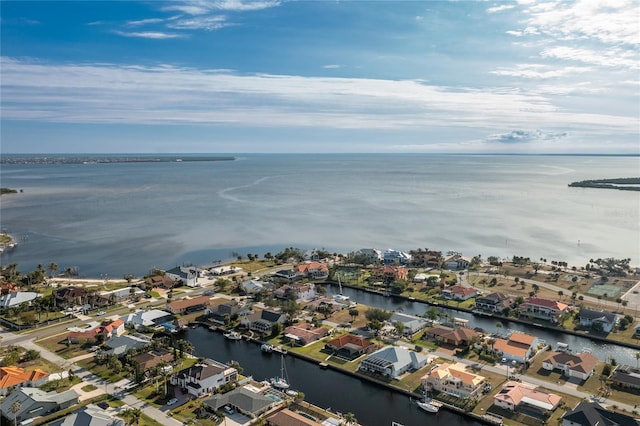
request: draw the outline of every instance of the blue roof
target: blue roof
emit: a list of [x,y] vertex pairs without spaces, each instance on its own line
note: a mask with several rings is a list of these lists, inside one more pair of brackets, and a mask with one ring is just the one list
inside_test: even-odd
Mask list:
[[167,329],[169,330],[173,330],[177,328],[174,324],[168,323],[163,323],[162,326]]

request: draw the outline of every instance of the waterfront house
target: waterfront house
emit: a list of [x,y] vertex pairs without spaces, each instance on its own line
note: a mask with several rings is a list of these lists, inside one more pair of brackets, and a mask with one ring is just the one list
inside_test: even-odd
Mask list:
[[139,297],[144,294],[144,291],[136,287],[125,287],[123,288],[101,292],[99,293],[100,297],[113,303],[120,302],[127,299],[137,296]]
[[294,270],[290,269],[285,269],[281,270],[276,271],[272,277],[282,280],[286,281],[291,282],[295,281],[298,277]]
[[474,309],[475,309],[492,313],[503,313],[503,311],[511,306],[512,302],[511,298],[507,295],[503,293],[499,292],[495,292],[485,296],[480,296],[476,297],[474,305]]
[[612,382],[615,387],[622,389],[626,391],[640,394],[640,369],[632,367],[628,365],[621,365],[616,368],[612,374],[611,377]]
[[374,268],[371,272],[372,276],[381,279],[385,283],[390,283],[401,280],[406,280],[408,276],[408,270],[406,267],[398,266],[391,266],[387,265],[379,268]]
[[303,259],[306,261],[319,261],[320,259],[320,253],[318,249],[314,248],[315,249],[307,250],[303,253]]
[[232,300],[213,307],[208,310],[209,318],[210,320],[219,324],[225,324],[233,317],[241,312],[244,306],[234,300]]
[[329,275],[329,271],[328,267],[324,262],[306,262],[302,264],[297,265],[294,269],[294,271],[299,278],[307,278],[315,280],[323,280],[327,279]]
[[441,343],[458,347],[465,347],[470,345],[473,340],[480,337],[481,334],[472,329],[467,327],[450,327],[439,325],[426,330],[422,339],[429,338]]
[[514,412],[519,411],[538,413],[539,416],[547,417],[552,412],[560,405],[562,398],[558,395],[542,391],[532,384],[527,384],[513,381],[509,381],[503,387],[494,397],[494,404],[498,407]]
[[191,299],[184,299],[175,301],[168,303],[166,308],[170,313],[175,314],[180,314],[193,312],[206,309],[210,303],[210,296],[198,296]]
[[383,255],[381,251],[377,249],[371,248],[362,248],[354,253],[354,256],[362,259],[368,264],[374,264],[383,261]]
[[351,334],[344,334],[330,341],[325,344],[325,349],[335,354],[349,359],[353,359],[363,354],[370,353],[375,350],[376,346],[374,343],[362,337]]
[[10,293],[0,296],[0,309],[4,309],[13,308],[25,304],[29,304],[35,299],[42,296],[41,294],[34,292],[26,292],[18,291],[16,292]]
[[383,263],[386,265],[405,265],[410,262],[412,258],[410,254],[408,253],[393,249],[386,249],[383,254]]
[[[266,417],[267,426],[322,426],[323,424],[302,415],[287,408],[281,410]],[[327,423],[328,426],[334,423]]]
[[618,321],[617,315],[611,312],[595,310],[583,307],[580,310],[578,314],[578,319],[582,327],[590,328],[607,333],[611,332]]
[[141,327],[154,327],[166,322],[170,321],[175,318],[171,313],[162,310],[152,309],[153,310],[142,311],[131,313],[123,317],[122,318],[127,326],[137,329]]
[[411,315],[395,312],[389,317],[388,323],[394,325],[397,323],[402,323],[404,326],[404,335],[412,335],[416,333],[424,328],[428,325],[428,321],[423,318]]
[[486,383],[485,377],[469,372],[464,364],[459,364],[443,363],[434,367],[426,374],[421,378],[422,387],[427,393],[435,391],[441,392],[461,398],[471,397],[476,398],[480,395]]
[[168,290],[172,289],[176,284],[174,280],[168,276],[164,275],[154,275],[145,279],[145,284],[150,288],[162,288]]
[[471,259],[467,257],[461,255],[460,253],[450,252],[443,260],[443,265],[446,269],[455,271],[460,270],[467,269],[470,263]]
[[225,266],[214,267],[210,269],[209,270],[210,273],[215,276],[220,276],[236,274],[240,273],[244,270],[243,269],[239,267],[228,265],[223,265]]
[[305,306],[305,310],[316,311],[322,311],[328,307],[332,313],[339,311],[346,308],[350,304],[349,300],[340,301],[333,298],[326,297],[322,297],[315,300],[311,302]]
[[170,364],[175,360],[174,354],[162,349],[158,351],[150,351],[141,353],[136,355],[131,358],[131,363],[136,367],[138,372],[142,373],[147,371],[163,363]]
[[536,353],[537,337],[518,332],[513,332],[508,339],[496,338],[493,344],[493,352],[509,361],[515,361],[519,363],[523,363],[532,357]]
[[197,280],[199,273],[196,267],[191,266],[187,267],[181,266],[177,266],[173,268],[165,271],[165,276],[171,279],[176,283],[180,283],[189,287],[194,287],[199,286]]
[[277,323],[284,324],[287,318],[286,314],[279,311],[265,309],[261,311],[257,311],[252,314],[245,317],[241,320],[241,324],[253,331],[263,334],[271,333],[273,325]]
[[566,412],[562,419],[562,426],[640,426],[640,421],[631,416],[607,409],[595,402],[581,401],[573,410]]
[[7,366],[3,367],[0,367],[0,395],[6,395],[11,388],[17,386],[39,387],[48,381],[49,373],[37,368],[35,370],[27,372],[22,368],[15,366]]
[[360,362],[358,370],[366,372],[371,372],[395,379],[407,371],[415,371],[427,364],[427,357],[417,352],[409,350],[403,347],[387,346],[376,351],[370,354],[367,358]]
[[413,250],[408,253],[412,256],[412,261],[413,265],[420,266],[435,268],[439,267],[443,259],[442,252],[438,251],[418,249],[419,250]]
[[112,337],[104,343],[105,350],[103,351],[107,355],[113,355],[119,358],[124,356],[132,349],[139,349],[151,343],[151,339],[143,335],[121,335],[123,336]]
[[234,368],[210,359],[205,359],[204,361],[173,374],[170,379],[171,384],[187,390],[189,394],[199,397],[209,393],[213,393],[223,385],[236,382],[238,378],[238,371]]
[[311,324],[305,323],[299,323],[285,328],[284,333],[285,338],[289,339],[290,341],[302,346],[319,340],[329,335],[330,331],[327,327],[315,327]]
[[204,400],[203,404],[208,410],[216,412],[222,410],[224,406],[228,406],[234,409],[238,412],[253,419],[259,417],[282,402],[278,399],[271,398],[259,392],[255,388],[244,386],[232,390],[223,394],[216,394]]
[[316,298],[316,294],[315,285],[312,283],[301,284],[299,283],[295,283],[291,284],[286,284],[274,291],[274,297],[283,299],[291,297],[294,298],[297,303],[306,302],[310,301]]
[[[7,422],[7,424],[15,422],[19,424],[33,418],[47,415],[70,407],[78,403],[79,395],[72,389],[59,393],[55,391],[46,392],[34,387],[21,387],[4,398],[0,404],[0,412]],[[15,406],[18,410],[13,412]]]
[[441,296],[446,299],[461,301],[467,300],[476,296],[478,292],[472,287],[465,287],[461,285],[456,285],[446,288],[441,291]]
[[559,321],[562,316],[570,311],[569,306],[558,301],[534,297],[531,297],[526,299],[519,307],[519,316],[534,319],[540,319],[556,323]]
[[73,412],[68,414],[62,419],[54,421],[48,424],[48,426],[125,426],[125,422],[103,409],[93,404],[88,404]]
[[569,352],[551,352],[543,361],[542,366],[544,369],[549,371],[558,370],[562,371],[565,376],[577,378],[581,380],[587,380],[593,373],[598,360],[595,356],[590,353],[586,352],[574,354]]

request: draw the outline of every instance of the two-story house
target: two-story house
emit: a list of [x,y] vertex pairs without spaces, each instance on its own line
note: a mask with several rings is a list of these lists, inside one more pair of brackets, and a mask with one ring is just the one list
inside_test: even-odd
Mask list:
[[458,364],[444,363],[434,367],[426,374],[421,379],[423,389],[427,392],[436,391],[458,396],[459,398],[476,397],[480,395],[486,382],[485,377],[472,373],[466,369],[465,364]]
[[264,310],[256,312],[246,317],[242,318],[241,324],[253,331],[263,334],[270,334],[275,323],[285,324],[286,319],[286,315],[281,312],[264,309]]
[[558,301],[534,297],[529,297],[519,307],[519,316],[534,319],[540,319],[552,322],[556,324],[563,315],[569,312],[569,306]]
[[542,367],[548,371],[558,370],[562,371],[565,376],[577,378],[581,380],[587,380],[593,373],[598,360],[595,356],[590,353],[586,352],[576,354],[568,352],[551,352],[543,361]]
[[194,266],[187,267],[181,266],[177,266],[173,268],[165,271],[165,276],[177,283],[182,283],[182,284],[190,287],[194,287],[198,286],[197,280],[198,276],[198,271]]
[[456,285],[446,288],[441,291],[441,296],[446,299],[461,301],[467,300],[476,296],[478,291],[472,287],[467,287],[460,285]]
[[316,280],[323,280],[329,277],[329,271],[328,267],[324,262],[306,262],[302,264],[297,265],[294,269],[294,271],[298,277],[303,278],[308,278]]
[[180,371],[172,375],[170,381],[172,385],[180,387],[187,390],[189,394],[199,397],[206,394],[215,392],[221,386],[231,383],[235,383],[238,378],[238,373],[236,369],[216,361],[209,359],[205,360],[190,367]]
[[480,296],[476,297],[474,305],[474,309],[481,312],[498,313],[498,314],[502,313],[505,309],[511,307],[512,301],[509,296],[504,293],[499,292],[495,292],[485,296]]
[[617,315],[611,312],[595,310],[584,307],[579,310],[578,319],[582,327],[595,329],[607,333],[611,332],[617,323],[618,319]]

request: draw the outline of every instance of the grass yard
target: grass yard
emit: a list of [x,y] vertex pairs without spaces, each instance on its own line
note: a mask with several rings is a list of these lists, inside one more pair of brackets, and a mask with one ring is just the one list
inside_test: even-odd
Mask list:
[[93,345],[73,344],[68,345],[64,342],[66,341],[67,333],[63,333],[44,339],[36,341],[35,343],[42,347],[47,349],[66,359],[74,358],[74,357],[88,353],[87,349]]
[[90,371],[99,377],[103,379],[113,383],[128,377],[127,373],[123,369],[120,373],[116,373],[111,369],[109,368],[108,364],[99,365],[95,363],[94,359],[90,358],[76,362],[78,365]]

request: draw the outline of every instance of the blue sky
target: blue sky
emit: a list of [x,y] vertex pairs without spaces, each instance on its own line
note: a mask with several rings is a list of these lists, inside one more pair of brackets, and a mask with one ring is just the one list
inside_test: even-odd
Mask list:
[[193,152],[216,153],[288,152],[585,153],[640,154],[640,3],[634,0],[574,1],[365,1],[188,0],[172,2],[152,1],[1,1],[1,150],[5,153],[50,153]]

